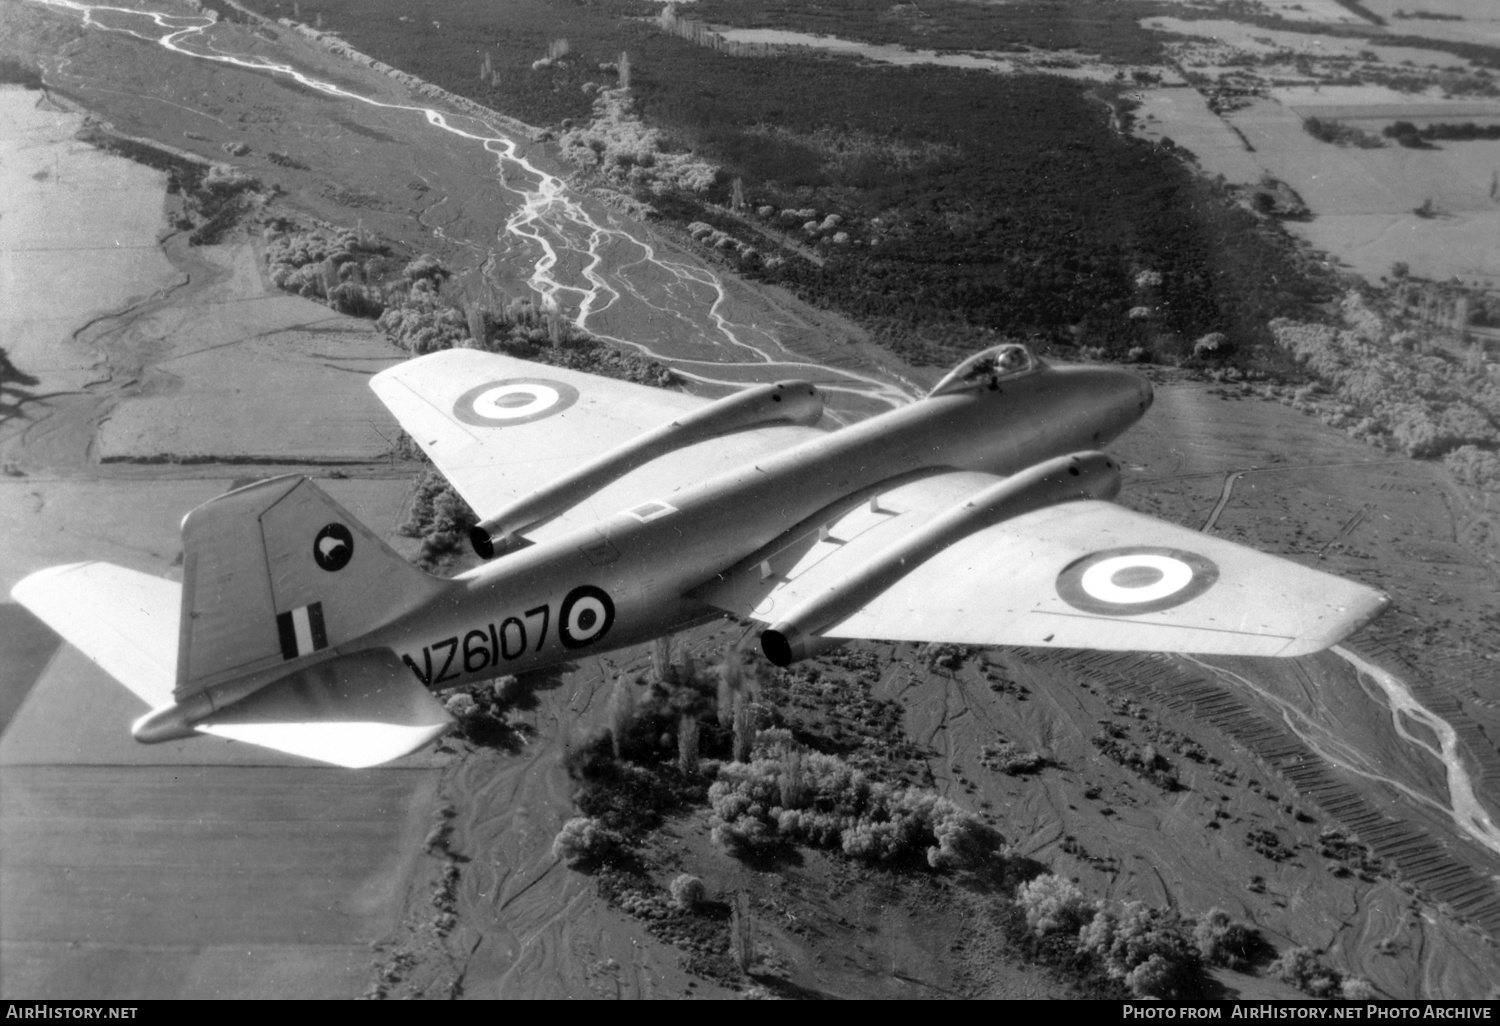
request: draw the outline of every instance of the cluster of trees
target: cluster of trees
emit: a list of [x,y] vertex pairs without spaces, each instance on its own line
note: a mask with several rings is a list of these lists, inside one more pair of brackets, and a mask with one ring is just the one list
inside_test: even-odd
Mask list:
[[471,507],[451,486],[443,475],[435,469],[427,468],[419,479],[414,492],[410,515],[398,530],[403,536],[422,539],[422,544],[417,563],[430,572],[436,572],[467,548],[469,531],[479,521]]
[[430,256],[406,265],[391,253],[390,247],[367,232],[356,230],[306,230],[287,220],[277,220],[265,232],[267,265],[272,285],[307,298],[326,301],[333,308],[351,316],[379,318],[390,305],[397,304],[416,281],[435,278],[438,285],[446,273]]
[[[1153,909],[1140,902],[1113,903],[1089,899],[1073,882],[1052,874],[1042,874],[1017,887],[1015,901],[1031,937],[1065,955],[1070,950],[1138,997],[1183,999],[1199,994],[1206,966],[1222,966],[1240,971],[1252,971],[1269,960],[1270,948],[1256,930],[1216,907],[1191,920],[1172,910]],[[1267,972],[1317,998],[1369,999],[1376,995],[1368,982],[1325,967],[1308,948],[1290,948],[1267,966]]]
[[[783,4],[775,6],[774,27],[868,42],[964,52],[987,51],[1061,50],[1103,55],[1106,59],[1126,64],[1154,64],[1162,61],[1161,38],[1141,29],[1140,20],[1154,14],[1183,16],[1180,4],[1143,2],[1124,5],[1108,0],[1070,0],[1068,4],[1036,3],[975,6],[962,0],[924,0],[916,18],[891,17],[891,6],[879,0],[826,0],[816,5]],[[754,24],[759,19],[734,0],[695,0],[693,14],[713,24]]]
[[1455,123],[1433,123],[1420,128],[1410,121],[1397,121],[1383,129],[1383,135],[1394,140],[1403,146],[1411,148],[1428,148],[1432,141],[1500,140],[1500,124],[1480,125],[1473,122]]
[[[1172,911],[1153,909],[1138,901],[1116,905],[1087,898],[1077,886],[1065,878],[1044,873],[1017,887],[1015,899],[1032,937],[1055,948],[1068,949],[1091,962],[1093,968],[1140,997],[1183,999],[1198,994],[1207,957],[1196,942],[1194,926]],[[1256,936],[1240,924],[1221,923],[1219,909],[1205,915],[1205,942],[1222,964],[1249,956],[1244,951]]]
[[1005,868],[1003,838],[980,818],[930,790],[883,782],[837,756],[809,750],[777,723],[775,712],[753,699],[760,685],[739,652],[731,651],[716,665],[703,666],[689,654],[660,643],[653,681],[617,680],[610,698],[608,730],[578,748],[569,769],[583,785],[577,800],[582,816],[569,822],[558,836],[556,851],[561,859],[597,861],[610,858],[653,821],[654,813],[672,802],[708,802],[713,840],[734,853],[745,853],[798,844],[831,847],[861,861],[983,871]]
[[762,732],[750,761],[724,764],[709,792],[713,840],[732,852],[759,850],[789,843],[837,848],[860,861],[901,864],[923,859],[932,868],[980,869],[996,866],[1004,853],[1002,837],[982,819],[932,791],[878,781],[838,757],[804,749],[783,729]]
[[1268,968],[1268,973],[1315,998],[1353,1000],[1369,1000],[1377,996],[1371,984],[1362,978],[1345,976],[1336,970],[1321,963],[1314,952],[1304,947],[1292,947],[1283,952]]
[[634,98],[627,88],[607,89],[589,81],[582,90],[597,97],[593,106],[593,118],[583,125],[566,130],[558,140],[563,158],[578,167],[597,171],[617,186],[628,186],[648,195],[659,195],[669,190],[698,194],[710,188],[721,177],[715,166],[675,147],[660,129],[646,126],[636,110]]
[[1334,393],[1336,403],[1320,402],[1314,389],[1299,391],[1293,403],[1366,440],[1400,450],[1414,458],[1440,457],[1467,445],[1488,451],[1500,444],[1500,385],[1482,372],[1436,350],[1424,351],[1419,334],[1394,330],[1358,293],[1350,292],[1342,306],[1344,327],[1279,320],[1270,325],[1277,341]]
[[407,260],[393,253],[389,244],[362,230],[305,229],[281,218],[266,229],[266,258],[272,284],[306,298],[323,300],[344,314],[373,318],[394,343],[417,355],[454,347],[469,346],[635,382],[665,387],[674,382],[670,370],[659,362],[613,348],[574,325],[554,302],[529,298],[504,299],[491,295],[488,302],[451,297],[443,291],[451,272],[430,253]]
[[[1380,148],[1386,145],[1381,137],[1333,120],[1323,119],[1316,117],[1309,117],[1303,121],[1303,128],[1311,135],[1321,141],[1341,146],[1355,146],[1361,148]],[[1391,134],[1387,128],[1385,135]]]

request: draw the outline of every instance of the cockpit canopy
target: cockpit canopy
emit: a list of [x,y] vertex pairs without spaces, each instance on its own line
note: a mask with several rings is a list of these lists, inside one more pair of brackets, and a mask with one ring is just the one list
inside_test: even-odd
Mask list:
[[983,388],[997,388],[1001,382],[1039,371],[1045,364],[1041,359],[1033,355],[1026,346],[1018,343],[1006,343],[981,352],[965,360],[946,376],[930,391],[929,397]]

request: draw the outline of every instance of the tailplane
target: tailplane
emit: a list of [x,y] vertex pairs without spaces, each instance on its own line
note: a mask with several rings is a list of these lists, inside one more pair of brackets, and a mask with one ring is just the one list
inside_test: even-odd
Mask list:
[[173,705],[182,588],[177,583],[106,563],[88,562],[54,567],[31,574],[14,586],[10,595],[154,710]]
[[411,566],[311,482],[303,478],[278,478],[231,491],[190,512],[183,522],[184,578],[182,585],[102,562],[57,566],[31,575],[14,586],[11,595],[151,707],[132,727],[137,740],[155,742],[208,733],[347,767],[373,766],[415,750],[446,730],[453,720],[387,649],[335,654],[336,650],[441,594],[450,585]]

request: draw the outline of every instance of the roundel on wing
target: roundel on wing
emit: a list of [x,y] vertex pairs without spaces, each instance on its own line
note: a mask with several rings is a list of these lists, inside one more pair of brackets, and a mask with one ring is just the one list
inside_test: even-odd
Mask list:
[[579,397],[578,389],[563,382],[541,378],[516,378],[491,381],[474,387],[462,394],[453,404],[453,416],[462,423],[483,427],[502,427],[518,425],[556,415],[575,404]]
[[338,571],[348,564],[353,555],[353,536],[348,527],[341,523],[333,522],[322,528],[316,536],[313,547],[314,560],[321,569],[331,572]]
[[615,612],[612,600],[606,592],[596,586],[584,585],[572,589],[563,600],[559,612],[559,635],[563,645],[570,649],[579,648],[599,640],[607,633],[613,622]]
[[1056,581],[1057,594],[1068,604],[1084,612],[1116,616],[1124,616],[1157,612],[1183,604],[1207,591],[1218,579],[1219,567],[1201,554],[1163,547],[1131,546],[1095,552],[1076,560],[1063,569]]

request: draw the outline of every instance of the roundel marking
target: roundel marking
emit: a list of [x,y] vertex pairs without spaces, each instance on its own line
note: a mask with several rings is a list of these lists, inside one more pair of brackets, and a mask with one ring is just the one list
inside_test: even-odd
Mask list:
[[615,613],[613,602],[605,591],[595,586],[585,585],[572,589],[563,600],[559,612],[559,633],[562,644],[569,649],[579,648],[598,640],[606,634],[612,625]]
[[352,534],[347,526],[341,523],[336,522],[325,525],[318,533],[313,544],[313,554],[316,564],[325,571],[334,572],[340,570],[349,563],[352,557],[354,544]]
[[577,389],[567,383],[541,378],[517,378],[492,381],[470,388],[455,401],[452,412],[456,419],[467,424],[484,427],[506,427],[530,422],[560,413],[573,405],[580,398]]
[[1059,596],[1071,606],[1088,613],[1123,616],[1157,612],[1183,604],[1207,591],[1218,580],[1219,568],[1212,561],[1197,553],[1162,547],[1132,546],[1099,551],[1075,560],[1058,575],[1056,589]]

